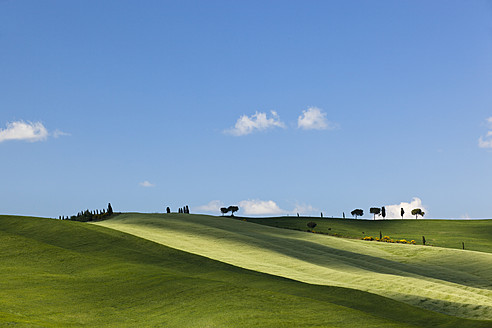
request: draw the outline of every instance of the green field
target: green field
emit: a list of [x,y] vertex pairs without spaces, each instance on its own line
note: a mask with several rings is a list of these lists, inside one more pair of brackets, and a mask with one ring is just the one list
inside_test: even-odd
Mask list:
[[339,219],[307,217],[277,217],[275,218],[248,218],[247,221],[270,226],[304,231],[308,231],[307,223],[313,220],[317,225],[313,231],[332,235],[359,239],[366,236],[379,237],[380,232],[395,239],[415,240],[417,244],[422,244],[422,236],[426,237],[426,244],[442,247],[461,249],[463,241],[466,249],[492,253],[492,220],[430,220],[426,219],[384,220]]
[[367,291],[427,309],[461,317],[492,320],[492,254],[481,252],[415,245],[391,244],[364,241],[269,227],[240,220],[232,220],[227,217],[216,217],[200,215],[126,214],[96,224],[119,230],[175,248],[248,269],[284,277],[312,284],[346,287]]
[[[252,256],[268,256],[256,259],[267,268],[278,266],[278,271],[293,272],[300,263],[295,262],[286,267],[286,258],[295,258],[302,263],[325,268],[330,266],[330,253],[320,255],[331,247],[338,247],[339,257],[333,264],[333,270],[350,271],[343,258],[349,256],[359,256],[362,263],[371,252],[376,268],[383,263],[390,265],[398,262],[384,257],[400,257],[408,252],[402,248],[420,250],[412,257],[432,258],[432,248],[404,245],[369,245],[362,242],[267,227],[246,222],[198,215],[176,215],[125,214],[94,224],[38,218],[0,216],[0,326],[39,327],[64,327],[79,326],[104,327],[377,327],[490,327],[490,321],[469,320],[430,311],[391,299],[362,291],[355,284],[353,289],[310,284],[241,268],[200,256],[168,247],[163,244],[193,245],[216,254],[225,249],[230,256],[254,262]],[[490,264],[490,254],[465,251],[476,264],[466,270],[457,262],[457,269],[447,269],[444,279],[412,273],[413,262],[389,269],[394,273],[382,272],[388,279],[401,274],[402,278],[424,282],[431,289],[441,285],[456,302],[470,311],[459,312],[463,317],[487,319],[490,312],[490,273],[481,265]],[[102,224],[147,235],[148,239],[164,239],[158,243],[102,226]],[[459,303],[472,296],[477,298],[473,304]],[[348,255],[360,246],[360,255]],[[297,268],[299,276],[307,274],[302,267]],[[443,257],[458,251],[444,250]],[[467,295],[453,295],[453,288]],[[320,239],[334,241],[330,247]],[[290,242],[292,252],[286,252]],[[446,267],[442,263],[434,269]],[[409,272],[403,276],[403,269]]]

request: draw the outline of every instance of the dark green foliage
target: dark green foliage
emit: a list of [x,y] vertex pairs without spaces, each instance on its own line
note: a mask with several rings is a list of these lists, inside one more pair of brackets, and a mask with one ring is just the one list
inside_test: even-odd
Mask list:
[[108,204],[108,212],[104,209],[100,210],[96,209],[97,210],[91,210],[87,209],[79,212],[75,215],[73,215],[69,217],[61,216],[60,218],[63,220],[69,220],[83,222],[96,221],[106,219],[110,217],[113,213],[111,206],[111,204]]
[[386,210],[384,206],[381,208],[381,214],[383,218],[383,220],[386,216]]
[[227,208],[229,212],[230,210],[231,212],[231,216],[234,216],[234,212],[236,212],[240,209],[239,208],[238,206],[230,206]]
[[167,207],[166,209],[166,213],[169,213],[167,214],[171,213],[171,211],[170,207]]
[[426,241],[425,236],[422,236],[422,244],[425,245],[426,245]]
[[418,216],[419,215],[423,217],[426,214],[419,208],[415,208],[417,209],[413,209],[411,212],[411,214],[416,216],[416,220]]
[[405,213],[404,209],[402,208],[401,207],[401,212],[400,213],[403,220],[403,217]]
[[227,213],[229,211],[228,208],[224,207],[223,206],[220,210],[222,214],[223,215]]
[[[79,212],[76,216],[75,214],[69,218],[65,218],[74,221],[85,222],[101,220],[109,218],[110,216],[109,212],[105,212],[104,210],[98,211],[94,211],[87,210]],[[94,213],[99,213],[100,214],[96,214]]]
[[315,222],[311,221],[307,223],[307,225],[311,230],[315,228],[317,225]]
[[351,216],[352,214],[355,218],[356,220],[358,216],[363,216],[364,213],[362,209],[355,209],[351,212]]
[[373,207],[371,208],[370,209],[370,213],[374,215],[374,219],[375,221],[375,216],[380,214],[381,210],[381,209],[377,207]]

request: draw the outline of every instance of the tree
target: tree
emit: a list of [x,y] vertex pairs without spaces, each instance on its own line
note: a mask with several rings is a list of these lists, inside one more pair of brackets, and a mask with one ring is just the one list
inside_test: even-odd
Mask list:
[[108,207],[107,211],[108,215],[112,215],[113,214],[113,210],[111,205],[112,204],[108,203]]
[[372,207],[374,208],[370,208],[370,213],[374,215],[374,219],[375,221],[375,216],[380,214],[381,210],[382,209],[378,208]]
[[229,213],[229,209],[225,207],[221,207],[223,208],[220,208],[220,210],[222,214],[223,215],[227,213],[228,211]]
[[167,214],[171,213],[170,207],[167,207],[166,209],[166,213],[169,213]]
[[413,209],[411,212],[411,214],[416,216],[416,220],[418,218],[418,214],[419,215],[423,217],[426,214],[419,208],[415,208],[417,209]]
[[312,231],[317,225],[316,223],[311,221],[312,222],[308,222],[307,225]]
[[230,210],[231,212],[231,216],[234,216],[234,212],[236,212],[240,209],[239,208],[238,206],[230,206],[227,208],[229,212]]
[[189,213],[189,208],[187,204],[185,207],[185,213],[189,214],[190,212]]
[[405,213],[404,209],[402,208],[401,207],[401,212],[400,213],[403,220],[403,217]]
[[362,209],[354,209],[351,213],[355,218],[356,220],[357,218],[357,216],[363,216],[364,213]]

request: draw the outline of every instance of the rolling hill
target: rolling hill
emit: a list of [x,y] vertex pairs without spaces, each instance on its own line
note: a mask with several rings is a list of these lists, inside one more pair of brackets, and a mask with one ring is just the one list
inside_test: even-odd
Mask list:
[[425,236],[427,245],[450,248],[461,249],[463,241],[466,249],[492,253],[492,220],[447,220],[425,219],[415,220],[411,219],[399,220],[372,220],[304,217],[274,217],[272,218],[247,218],[249,222],[289,229],[307,231],[307,223],[313,221],[317,224],[315,231],[320,233],[358,239],[368,236],[379,237],[379,233],[398,239],[415,240],[417,244],[422,244],[422,236]]
[[[100,225],[127,225],[160,231],[165,238],[179,240],[186,234],[191,238],[195,233],[193,226],[198,230],[216,229],[212,223],[227,223],[237,227],[264,227],[245,222],[229,220],[223,222],[217,218],[188,215],[170,215],[124,214],[107,221],[94,224],[38,218],[11,216],[0,216],[0,326],[37,327],[153,327],[157,326],[176,327],[351,327],[355,326],[374,327],[489,327],[490,321],[464,319],[429,311],[391,299],[355,289],[311,284],[242,268],[201,256],[182,251]],[[220,248],[225,240],[247,248],[242,239],[234,241],[228,235],[214,245]],[[212,248],[215,243],[198,238],[197,242]],[[177,221],[188,226],[178,234],[180,226]],[[205,237],[212,237],[210,232],[199,233]],[[267,228],[271,233],[280,229]],[[251,248],[262,246],[252,243]]]
[[132,234],[164,245],[244,268],[313,284],[351,288],[366,291],[419,307],[459,317],[492,320],[492,253],[415,245],[391,244],[362,241],[270,227],[228,218],[199,215],[157,214],[133,214],[129,213],[96,224]]

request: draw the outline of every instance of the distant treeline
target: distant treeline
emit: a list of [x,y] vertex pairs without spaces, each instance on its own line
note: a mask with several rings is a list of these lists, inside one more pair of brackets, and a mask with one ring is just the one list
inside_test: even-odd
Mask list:
[[[189,214],[190,214],[189,208],[188,205],[183,206],[185,207],[179,208],[178,209],[178,213]],[[171,210],[169,206],[166,209],[166,213],[171,213]]]
[[81,211],[75,215],[69,216],[59,216],[60,221],[61,220],[69,220],[83,222],[93,221],[105,219],[112,215],[113,211],[112,207],[110,203],[108,203],[108,208],[106,209],[98,210],[100,209],[92,210],[88,210]]

